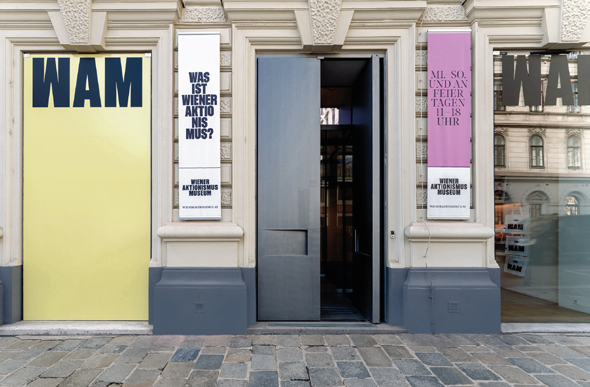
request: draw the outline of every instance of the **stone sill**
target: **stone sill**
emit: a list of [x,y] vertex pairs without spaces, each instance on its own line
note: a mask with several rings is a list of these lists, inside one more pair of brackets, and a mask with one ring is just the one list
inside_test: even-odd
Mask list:
[[427,222],[428,226],[421,222],[413,223],[405,229],[405,236],[411,241],[426,241],[430,238],[439,242],[456,242],[460,240],[480,241],[482,242],[494,236],[494,230],[477,223],[455,222]]
[[190,221],[186,222],[172,222],[158,229],[157,234],[163,241],[196,240],[223,241],[239,241],[244,234],[243,229],[235,223],[231,222],[214,222],[210,221],[200,222],[195,222]]

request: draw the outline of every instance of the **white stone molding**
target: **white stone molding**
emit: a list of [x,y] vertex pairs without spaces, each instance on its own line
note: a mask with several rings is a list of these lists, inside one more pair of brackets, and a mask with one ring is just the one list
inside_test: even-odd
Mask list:
[[530,137],[534,135],[538,135],[542,137],[544,139],[546,139],[546,128],[542,128],[537,127],[533,128],[528,128],[528,132],[529,136]]
[[452,21],[468,21],[466,16],[465,9],[460,5],[429,5],[424,12],[423,21],[435,21],[439,22]]
[[221,157],[221,159],[226,160],[230,160],[232,156],[231,153],[231,143],[223,142],[220,147]]
[[221,205],[224,206],[231,206],[231,188],[223,188],[221,192]]
[[179,23],[227,23],[228,21],[224,11],[223,7],[219,6],[220,7],[189,7],[182,9],[179,21]]
[[230,97],[221,97],[220,106],[220,112],[223,113],[227,113],[227,114],[231,113],[231,106],[232,98]]
[[308,0],[313,34],[313,39],[314,45],[333,45],[341,7],[341,0]]
[[562,6],[561,29],[561,42],[578,42],[581,38],[588,21],[588,17],[590,16],[590,1],[586,0],[563,0]]
[[231,67],[231,52],[229,51],[221,51],[220,54],[220,66],[223,67]]

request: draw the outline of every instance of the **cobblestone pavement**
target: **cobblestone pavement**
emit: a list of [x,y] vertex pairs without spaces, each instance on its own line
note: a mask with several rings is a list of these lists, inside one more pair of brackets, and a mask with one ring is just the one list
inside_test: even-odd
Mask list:
[[590,335],[576,334],[438,335],[352,335],[183,336],[8,337],[0,337],[0,385],[42,387],[65,386],[145,386],[172,387],[179,386],[228,387],[319,387],[337,386],[364,387],[475,385],[492,387],[533,385],[590,387]]

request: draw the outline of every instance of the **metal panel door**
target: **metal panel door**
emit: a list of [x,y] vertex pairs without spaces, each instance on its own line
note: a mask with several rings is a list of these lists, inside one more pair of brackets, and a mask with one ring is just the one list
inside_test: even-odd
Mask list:
[[258,199],[258,320],[320,320],[320,194],[319,190],[320,170],[320,62],[317,58],[291,57],[287,58],[258,58]]
[[355,82],[352,115],[352,123],[354,127],[355,145],[354,170],[353,174],[355,183],[353,224],[355,232],[355,251],[353,257],[353,266],[355,274],[355,286],[354,290],[356,306],[372,323],[380,323],[380,168],[380,67],[378,55],[373,55]]

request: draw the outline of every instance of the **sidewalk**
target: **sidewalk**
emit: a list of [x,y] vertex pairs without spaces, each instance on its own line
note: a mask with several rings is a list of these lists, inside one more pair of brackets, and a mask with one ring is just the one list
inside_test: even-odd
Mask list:
[[60,337],[38,336],[0,337],[0,385],[41,387],[64,386],[145,386],[174,387],[178,386],[229,387],[318,387],[324,386],[379,387],[402,386],[423,387],[449,385],[475,385],[492,387],[533,385],[590,387],[590,335],[579,334],[436,335],[381,334],[338,335],[172,336],[128,336]]

